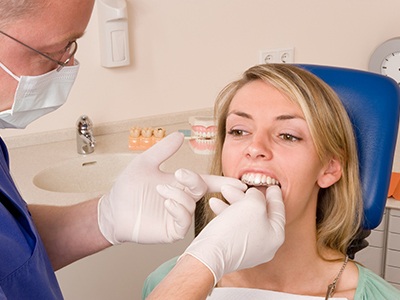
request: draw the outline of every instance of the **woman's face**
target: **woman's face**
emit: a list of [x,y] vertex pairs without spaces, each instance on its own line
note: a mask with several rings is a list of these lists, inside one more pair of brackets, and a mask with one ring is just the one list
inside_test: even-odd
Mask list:
[[[287,216],[287,224],[296,217],[304,217],[308,214],[315,218],[315,209],[318,191],[320,187],[326,184],[324,177],[329,168],[323,165],[318,157],[304,116],[299,106],[289,100],[281,93],[273,87],[259,80],[247,84],[240,89],[234,97],[230,105],[226,123],[226,136],[222,151],[222,163],[224,175],[245,180],[248,185],[254,184],[261,190],[265,192],[267,185],[280,183],[283,194]],[[308,209],[311,205],[314,209]]]

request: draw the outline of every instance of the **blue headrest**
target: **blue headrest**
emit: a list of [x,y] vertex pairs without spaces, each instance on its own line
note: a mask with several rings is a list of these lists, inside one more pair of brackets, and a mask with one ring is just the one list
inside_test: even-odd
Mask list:
[[317,76],[331,86],[339,96],[345,107],[353,124],[358,148],[361,182],[363,191],[364,211],[364,229],[373,229],[380,224],[385,207],[392,169],[393,160],[396,143],[399,119],[400,98],[399,87],[395,81],[387,77],[374,73],[358,70],[335,67],[312,65],[298,65]]

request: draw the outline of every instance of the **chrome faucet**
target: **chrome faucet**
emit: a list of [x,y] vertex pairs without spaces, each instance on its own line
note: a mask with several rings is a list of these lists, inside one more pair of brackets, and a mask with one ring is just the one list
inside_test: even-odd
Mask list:
[[93,129],[93,124],[89,117],[85,115],[83,115],[78,118],[76,125],[77,127],[76,135],[77,139],[77,150],[79,154],[89,154],[93,152],[94,150],[95,144],[96,142],[93,134],[92,127]]

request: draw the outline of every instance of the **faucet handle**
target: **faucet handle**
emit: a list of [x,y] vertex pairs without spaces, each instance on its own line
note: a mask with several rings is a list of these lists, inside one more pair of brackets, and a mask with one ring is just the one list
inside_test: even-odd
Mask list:
[[77,139],[77,150],[79,154],[88,154],[93,152],[94,151],[95,143],[96,143],[92,130],[93,124],[89,117],[85,115],[83,115],[78,118],[76,125],[77,127],[76,135]]
[[90,118],[86,115],[81,115],[78,119],[76,123],[77,129],[80,131],[89,131],[92,129],[93,125],[93,124]]

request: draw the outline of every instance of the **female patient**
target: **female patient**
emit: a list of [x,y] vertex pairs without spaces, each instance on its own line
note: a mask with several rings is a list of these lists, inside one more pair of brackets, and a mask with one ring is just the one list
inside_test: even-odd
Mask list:
[[[273,299],[292,299],[296,299],[302,295],[320,297],[314,299],[400,299],[400,292],[372,272],[348,259],[346,251],[361,222],[362,210],[361,189],[359,181],[357,152],[351,123],[339,99],[329,86],[310,73],[294,66],[267,64],[253,67],[246,71],[241,79],[230,84],[220,93],[215,108],[218,124],[217,148],[214,159],[212,173],[239,178],[250,187],[254,186],[264,194],[269,186],[278,185],[282,191],[286,212],[285,240],[271,261],[252,268],[240,270],[223,276],[211,294],[209,299],[231,299],[231,291],[237,297],[255,298],[259,293],[264,297],[271,294]],[[155,279],[165,276],[175,263],[176,259],[163,265],[148,278],[145,284],[145,294],[158,284]],[[214,216],[205,198],[197,218],[197,234]]]

